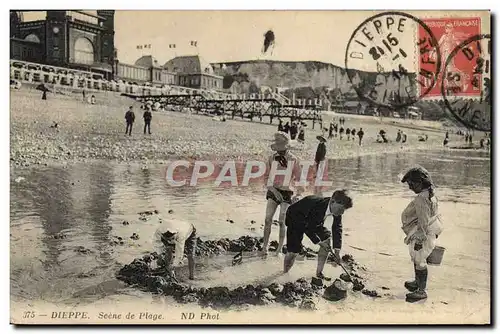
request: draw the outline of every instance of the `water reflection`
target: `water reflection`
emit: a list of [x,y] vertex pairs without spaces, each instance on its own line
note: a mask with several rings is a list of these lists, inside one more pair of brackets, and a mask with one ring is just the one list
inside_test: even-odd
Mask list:
[[33,202],[35,211],[41,219],[41,224],[45,235],[40,237],[45,247],[44,252],[46,256],[44,263],[45,268],[48,270],[54,266],[59,264],[59,258],[62,248],[63,240],[54,238],[55,235],[58,234],[69,227],[71,223],[72,206],[72,202],[67,200],[70,199],[71,190],[68,171],[61,168],[55,168],[48,173],[39,172],[35,172],[33,176],[36,187],[31,189],[30,196]]

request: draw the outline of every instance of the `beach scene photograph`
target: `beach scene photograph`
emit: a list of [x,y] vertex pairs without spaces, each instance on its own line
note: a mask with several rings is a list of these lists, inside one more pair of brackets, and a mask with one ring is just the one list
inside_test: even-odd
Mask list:
[[10,323],[15,324],[206,324],[211,325],[240,324],[407,325],[424,324],[491,325],[492,259],[491,197],[493,128],[491,114],[491,14],[488,10],[358,11],[86,10],[48,10],[10,10],[9,108],[10,120]]

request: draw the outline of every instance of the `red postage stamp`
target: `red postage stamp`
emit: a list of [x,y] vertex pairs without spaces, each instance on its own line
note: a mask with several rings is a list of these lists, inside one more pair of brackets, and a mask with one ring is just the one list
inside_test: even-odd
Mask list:
[[[445,66],[449,56],[456,47],[461,43],[471,37],[481,34],[481,19],[478,17],[458,18],[421,19],[430,28],[436,39],[441,55],[441,70],[435,83],[430,79],[424,78],[420,83],[422,92],[434,83],[433,87],[426,96],[428,98],[437,97],[441,97],[441,93],[442,79],[446,80],[446,72],[451,70],[454,73],[464,73],[461,77],[463,82],[460,92],[460,96],[476,96],[480,94],[480,88],[476,85],[470,84],[475,78],[468,78],[474,71],[474,64],[465,58],[455,57]],[[426,66],[430,63],[435,62],[437,59],[435,52],[429,52],[425,58],[423,55],[432,48],[426,45],[431,42],[426,40],[426,33],[423,28],[419,25],[418,34],[418,41],[421,57],[420,56],[419,69],[420,73],[425,72]],[[475,80],[482,81],[480,77]]]

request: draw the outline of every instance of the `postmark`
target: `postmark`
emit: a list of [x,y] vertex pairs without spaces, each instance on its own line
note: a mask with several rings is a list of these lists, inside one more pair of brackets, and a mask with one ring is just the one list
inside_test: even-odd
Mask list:
[[[457,120],[467,127],[481,131],[491,131],[491,37],[488,33],[479,35],[472,36],[455,47],[446,59],[441,86],[441,93],[446,107]],[[456,66],[459,64],[466,64],[466,66]]]
[[[422,18],[422,21],[429,27],[436,38],[437,39],[442,61],[445,62],[448,57],[451,53],[460,43],[469,38],[481,34],[481,17],[448,17],[446,18]],[[425,98],[441,98],[441,87],[444,71],[440,71],[436,84],[431,87],[432,82],[428,78],[423,78],[421,87],[424,89],[430,87],[430,89]],[[468,71],[473,65],[469,60],[456,63],[453,59],[449,66],[462,69]],[[418,30],[418,39],[422,44],[426,42],[425,32],[421,26]],[[462,92],[463,95],[478,95],[471,85],[467,90]],[[425,59],[421,58],[419,64],[419,68],[426,68]],[[436,60],[436,53],[429,53],[430,60]]]
[[[346,49],[345,64],[348,76],[359,98],[375,105],[392,109],[400,109],[412,105],[429,92],[434,86],[441,68],[441,56],[436,38],[432,32],[423,21],[407,13],[401,12],[383,12],[367,19],[357,27],[351,36]],[[421,29],[425,34],[425,39],[417,40],[417,29]],[[356,73],[350,69],[362,70],[362,75]],[[429,54],[436,54],[435,59],[430,59]],[[424,82],[429,82],[429,86],[424,87]],[[426,64],[417,69],[418,64]],[[424,89],[418,89],[419,84]]]

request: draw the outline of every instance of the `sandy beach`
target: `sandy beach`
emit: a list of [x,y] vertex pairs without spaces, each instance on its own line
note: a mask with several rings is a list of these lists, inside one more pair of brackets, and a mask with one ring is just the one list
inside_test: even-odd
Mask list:
[[[261,236],[264,213],[264,188],[231,189],[189,188],[174,191],[162,184],[160,164],[176,158],[225,160],[266,159],[271,152],[268,144],[278,126],[238,120],[219,122],[205,116],[170,112],[153,114],[152,135],[143,135],[140,107],[130,99],[110,94],[97,95],[97,105],[82,103],[80,95],[58,96],[49,95],[45,102],[40,99],[40,91],[11,90],[11,180],[22,176],[26,181],[12,182],[11,251],[14,297],[12,301],[12,314],[20,314],[28,299],[35,310],[47,310],[79,307],[92,313],[92,323],[104,323],[97,318],[97,310],[126,312],[132,307],[165,314],[157,323],[180,323],[180,312],[203,312],[195,305],[178,305],[168,297],[164,299],[128,287],[114,278],[116,270],[152,249],[150,237],[159,221],[137,222],[137,212],[157,208],[162,214],[171,207],[176,212],[167,219],[187,219],[195,222],[203,239],[246,235]],[[388,123],[380,124],[378,119],[346,116],[346,127],[364,128],[365,136],[362,147],[353,141],[335,139],[328,142],[328,158],[336,161],[334,187],[347,186],[354,188],[355,207],[345,214],[345,240],[342,252],[352,254],[367,270],[368,287],[385,293],[382,298],[375,299],[359,294],[350,294],[346,300],[334,304],[321,300],[317,301],[318,311],[306,313],[280,306],[254,307],[240,311],[221,311],[221,323],[486,323],[490,321],[490,222],[489,159],[487,153],[471,157],[465,151],[457,155],[442,147],[444,131],[402,128],[409,136],[405,145],[393,142],[399,125]],[[446,248],[443,265],[429,269],[429,299],[415,304],[405,303],[403,282],[412,276],[412,268],[400,227],[400,214],[413,195],[397,179],[397,173],[415,162],[430,165],[439,185],[441,212],[446,222],[446,232],[438,242]],[[193,285],[198,287],[247,285],[268,280],[280,273],[281,259],[271,258],[263,262],[249,262],[239,267],[212,266],[201,272]],[[306,143],[293,151],[302,159],[313,159],[320,129],[306,130]],[[310,278],[314,272],[315,260],[297,264],[287,276],[279,276],[279,282],[293,281],[300,277]],[[136,119],[132,136],[125,136],[124,114],[129,105],[135,105]],[[141,234],[141,241],[129,241],[122,247],[108,246],[111,233],[127,238],[133,231]],[[375,143],[379,129],[386,130],[392,142],[387,144]],[[77,254],[72,249],[78,245],[91,248],[92,254]],[[341,274],[340,269],[327,265],[325,272],[334,278]],[[23,250],[27,242],[41,245],[35,250]],[[418,142],[417,137],[422,134],[430,136],[427,142]],[[53,240],[56,233],[65,233],[69,238]],[[459,142],[463,138],[450,133],[452,142]],[[272,239],[276,239],[277,227],[273,226]],[[226,223],[229,217],[236,219],[234,224]],[[131,226],[122,226],[124,220],[131,221]],[[252,219],[259,223],[254,227],[249,224]],[[58,128],[50,128],[54,121],[58,123]],[[50,292],[56,286],[57,293]]]
[[[243,160],[256,159],[266,159],[271,152],[269,146],[273,135],[277,129],[276,120],[274,125],[235,119],[224,122],[213,121],[210,117],[176,112],[153,112],[152,135],[144,135],[142,115],[139,104],[131,99],[110,92],[97,95],[97,104],[93,105],[83,102],[80,94],[64,96],[49,94],[47,101],[41,100],[39,90],[22,90],[11,90],[11,163],[18,167],[34,164],[44,164],[50,162],[87,161],[93,159],[102,159],[120,161],[160,162],[177,158],[208,159],[220,160],[229,159]],[[345,127],[363,128],[365,134],[362,147],[355,141],[333,139],[328,142],[326,156],[330,159],[347,158],[370,154],[379,154],[419,149],[443,148],[444,131],[425,128],[407,128],[393,124],[394,120],[387,120],[381,125],[379,118],[343,115],[346,119]],[[309,121],[304,145],[297,144],[293,152],[301,159],[313,159],[318,141],[314,138],[321,133],[318,123],[313,130]],[[129,137],[124,134],[125,127],[124,114],[130,105],[135,105],[136,120],[134,124],[133,135]],[[377,143],[375,139],[380,129],[385,129],[391,142],[386,144]],[[404,130],[408,136],[408,142],[404,144],[394,142],[398,128]],[[452,134],[450,144],[461,141],[463,137]],[[418,135],[428,134],[428,142],[418,142]],[[50,128],[54,121],[58,123],[58,129]],[[331,118],[326,114],[324,121],[329,122]]]

